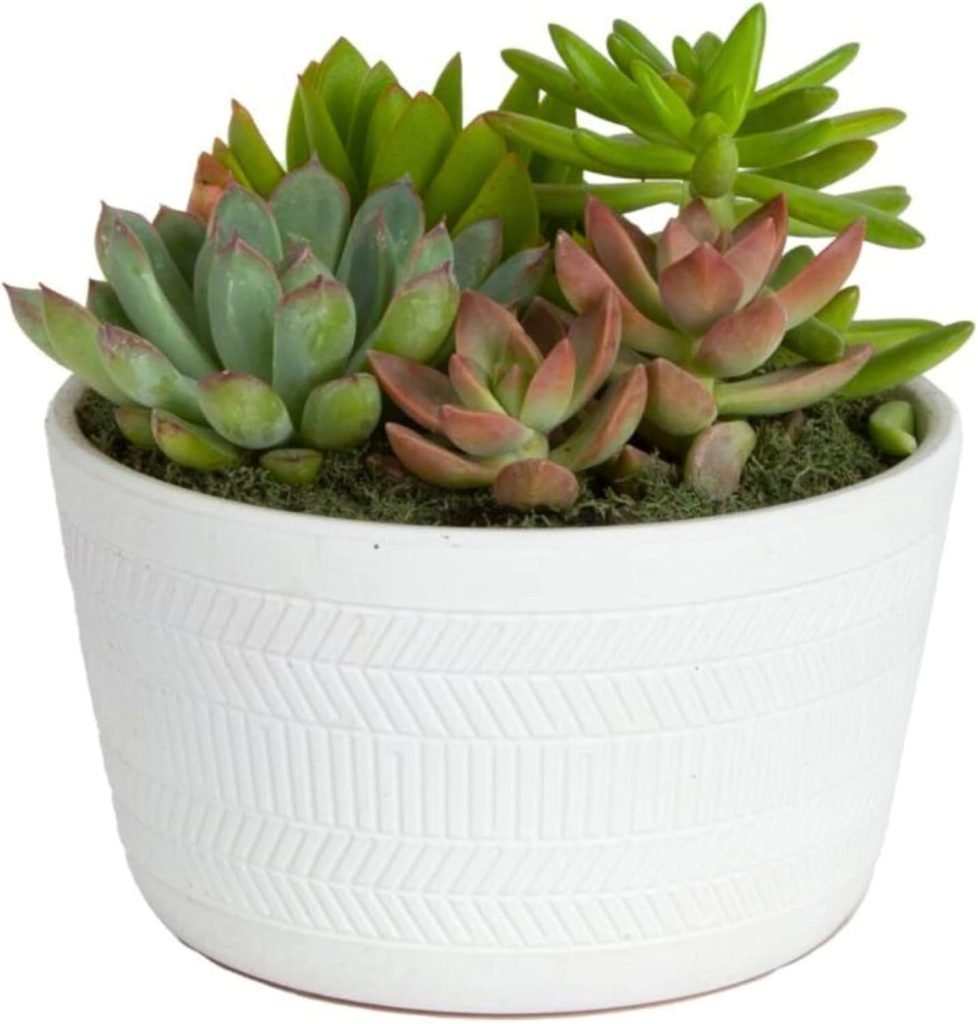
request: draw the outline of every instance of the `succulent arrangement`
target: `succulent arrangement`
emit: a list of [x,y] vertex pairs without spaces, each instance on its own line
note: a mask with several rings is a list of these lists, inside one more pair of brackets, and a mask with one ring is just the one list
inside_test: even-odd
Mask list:
[[[831,397],[860,398],[885,393],[931,368],[967,341],[974,327],[915,319],[857,320],[860,290],[849,282],[865,241],[901,248],[920,245],[921,234],[900,218],[910,198],[899,186],[832,194],[825,191],[868,163],[877,148],[872,138],[904,118],[891,108],[828,116],[839,95],[830,84],[857,55],[846,45],[773,84],[759,86],[766,13],[758,4],[726,35],[674,40],[670,59],[638,28],[616,20],[604,54],[562,26],[550,30],[561,64],[515,49],[502,56],[518,77],[496,111],[464,121],[461,59],[452,58],[430,93],[409,94],[383,62],[372,65],[344,39],[299,75],[281,162],[244,106],[234,102],[227,137],[200,156],[187,211],[162,208],[152,222],[137,213],[104,207],[95,234],[102,281],[92,282],[85,306],[48,289],[8,288],[15,317],[32,341],[113,404],[118,428],[133,445],[157,448],[174,463],[215,473],[254,461],[285,484],[313,484],[330,452],[377,442],[378,427],[403,468],[435,488],[490,489],[497,503],[518,508],[570,509],[589,473],[615,489],[664,459],[680,467],[685,484],[715,502],[734,493],[754,449],[759,419],[791,415]],[[917,447],[916,411],[905,398],[887,396],[869,418],[867,434],[886,456],[905,457]],[[677,208],[652,235],[623,215],[666,203]],[[820,253],[805,244],[785,251],[789,235],[827,239]],[[578,126],[580,111],[610,124],[607,135]],[[593,182],[589,173],[628,181]]]

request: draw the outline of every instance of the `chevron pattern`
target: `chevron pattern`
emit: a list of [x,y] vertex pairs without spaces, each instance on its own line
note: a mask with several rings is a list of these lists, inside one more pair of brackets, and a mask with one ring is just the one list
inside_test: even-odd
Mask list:
[[609,948],[719,931],[817,903],[872,869],[885,829],[933,588],[940,538],[931,534],[888,558],[837,576],[742,600],[589,615],[468,613],[435,611],[341,605],[224,585],[132,556],[64,521],[65,537],[95,708],[123,844],[138,871],[206,906],[249,919],[353,942],[488,950]]

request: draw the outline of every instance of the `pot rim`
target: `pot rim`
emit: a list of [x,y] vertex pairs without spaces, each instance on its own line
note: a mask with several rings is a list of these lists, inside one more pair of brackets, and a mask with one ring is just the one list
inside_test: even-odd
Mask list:
[[258,506],[197,492],[141,473],[115,460],[95,447],[81,432],[74,410],[88,388],[73,375],[58,390],[50,403],[45,422],[50,447],[93,476],[110,485],[151,501],[158,506],[232,519],[246,525],[286,526],[304,533],[325,533],[354,541],[374,538],[378,529],[389,531],[402,541],[445,543],[484,539],[486,544],[502,546],[550,545],[606,535],[620,542],[630,537],[637,540],[654,530],[659,537],[669,531],[677,538],[719,526],[726,529],[745,520],[762,528],[766,519],[791,515],[816,521],[829,512],[840,512],[845,504],[859,502],[871,489],[902,488],[908,475],[921,472],[961,435],[960,415],[954,402],[934,384],[922,378],[900,388],[898,393],[914,402],[923,439],[915,452],[904,460],[870,479],[821,495],[751,510],[674,521],[569,527],[440,526],[394,523],[377,520],[355,520]]

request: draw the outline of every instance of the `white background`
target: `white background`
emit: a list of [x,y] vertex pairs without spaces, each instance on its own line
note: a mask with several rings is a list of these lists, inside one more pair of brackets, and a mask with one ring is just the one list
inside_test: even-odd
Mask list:
[[[726,33],[745,0],[562,2],[279,2],[267,5],[173,0],[161,4],[88,2],[7,4],[0,33],[0,101],[3,117],[0,202],[0,280],[25,285],[40,280],[80,299],[95,265],[91,241],[100,199],[152,214],[158,202],[182,205],[198,151],[224,130],[232,94],[248,105],[280,147],[295,73],[341,33],[350,36],[372,61],[384,58],[410,89],[430,88],[442,64],[459,47],[465,52],[468,116],[497,103],[510,79],[496,55],[504,45],[547,51],[546,23],[554,19],[599,42],[615,15],[631,19],[658,41],[709,29]],[[40,427],[44,406],[63,375],[25,341],[2,309],[0,591],[3,709],[0,715],[0,963],[0,1019],[19,1023],[74,1018],[114,1022],[366,1020],[369,1011],[302,999],[224,972],[177,943],[154,919],[131,884],[116,835],[81,663]],[[974,984],[978,782],[978,675],[975,660],[978,493],[978,412],[964,408],[968,440],[930,637],[886,847],[868,898],[852,923],[828,945],[787,970],[723,994],[633,1013],[663,1024],[721,1021],[784,1022],[922,1019],[954,1022],[978,1019]],[[865,44],[858,62],[842,77],[843,110],[890,104],[907,110],[910,122],[882,140],[881,153],[854,186],[905,183],[916,197],[910,219],[928,234],[929,246],[912,253],[870,250],[859,273],[866,315],[918,315],[948,320],[978,317],[975,256],[976,58],[967,6],[950,0],[891,6],[852,0],[771,0],[765,82],[852,38]],[[932,376],[963,406],[970,405],[978,383],[977,342]]]

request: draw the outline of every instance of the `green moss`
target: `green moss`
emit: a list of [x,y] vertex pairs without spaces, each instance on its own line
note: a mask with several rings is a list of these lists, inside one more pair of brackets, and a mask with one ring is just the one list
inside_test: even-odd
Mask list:
[[589,480],[577,505],[566,513],[526,512],[496,507],[488,492],[445,492],[400,474],[381,435],[365,449],[328,455],[318,482],[310,487],[281,485],[256,464],[218,473],[203,473],[176,466],[158,452],[134,448],[118,431],[109,403],[90,392],[81,402],[77,415],[83,433],[97,448],[124,465],[158,479],[202,493],[269,508],[342,518],[420,525],[535,527],[606,525],[670,521],[756,509],[823,494],[863,481],[885,470],[896,461],[879,454],[868,440],[867,419],[880,400],[829,401],[793,418],[761,421],[758,425],[759,442],[736,495],[719,504],[703,498],[682,483],[675,465],[657,459],[645,476],[631,484],[627,493],[616,492],[598,480]]

